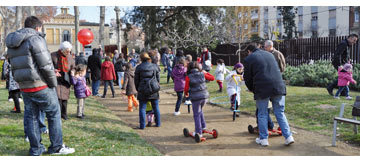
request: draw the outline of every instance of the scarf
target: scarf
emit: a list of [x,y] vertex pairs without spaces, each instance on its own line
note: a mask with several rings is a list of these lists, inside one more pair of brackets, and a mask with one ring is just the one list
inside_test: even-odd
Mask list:
[[67,57],[63,55],[61,51],[58,51],[59,57],[58,66],[58,70],[62,71],[60,72],[66,72],[64,73],[68,72],[68,62]]

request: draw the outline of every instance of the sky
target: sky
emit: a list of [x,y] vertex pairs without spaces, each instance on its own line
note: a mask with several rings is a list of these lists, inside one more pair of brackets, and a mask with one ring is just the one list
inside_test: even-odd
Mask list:
[[[79,6],[80,15],[79,19],[82,20],[87,20],[88,22],[92,22],[99,23],[100,13],[100,7],[98,6]],[[106,24],[110,24],[110,20],[112,19],[116,19],[116,14],[114,10],[115,6],[106,6],[105,13],[105,22]],[[127,9],[132,9],[132,7],[120,6],[121,12],[120,16],[122,17]],[[74,7],[72,6],[67,6],[68,9],[69,7],[69,14],[74,15]],[[57,14],[60,14],[61,12],[61,7],[57,7]]]

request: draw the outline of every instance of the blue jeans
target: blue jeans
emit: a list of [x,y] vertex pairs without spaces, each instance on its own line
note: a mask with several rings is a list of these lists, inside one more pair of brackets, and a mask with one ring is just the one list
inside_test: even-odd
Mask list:
[[346,97],[350,96],[349,95],[349,87],[347,86],[339,86],[339,88],[335,95],[336,96],[338,97],[340,93],[342,93],[343,90],[346,89],[345,91],[346,93]]
[[[148,101],[139,100],[139,117],[140,125],[140,129],[144,129],[145,128],[146,110],[146,106]],[[160,116],[159,103],[159,99],[155,99],[157,100],[148,100],[151,101],[152,107],[154,113],[155,119],[156,127],[160,127],[161,123],[160,122]]]
[[206,128],[206,124],[202,108],[208,100],[206,99],[201,99],[203,100],[192,101],[192,107],[194,119],[195,125],[195,132],[201,134],[202,134],[202,129],[204,129]]
[[183,91],[176,92],[177,94],[177,98],[178,98],[176,103],[175,112],[179,112],[180,106],[182,102],[183,96]]
[[[39,124],[40,132],[42,133],[46,131],[47,129],[47,128],[44,122],[45,120],[45,112],[41,110],[39,113],[40,113],[39,118]],[[27,123],[25,121],[27,120],[23,120],[24,128],[25,137],[27,137],[28,136],[26,132],[26,129],[28,129]],[[24,116],[27,116],[27,114],[25,114],[29,112],[24,112]]]
[[124,72],[117,72],[118,78],[118,80],[119,88],[122,89],[121,79],[122,81],[124,78]]
[[112,93],[113,97],[115,94],[113,84],[113,80],[104,80],[104,91],[103,96],[106,96],[107,91],[108,87],[108,84],[110,86]]
[[167,72],[168,70],[167,77],[167,82],[168,84],[171,77],[172,69],[171,67],[167,67]]
[[[270,114],[271,108],[268,108],[268,129],[271,130],[274,128],[274,124],[272,120],[271,119]],[[256,109],[256,122],[258,126],[258,109]]]
[[25,112],[24,116],[25,124],[27,125],[26,132],[28,136],[30,144],[30,155],[41,155],[45,150],[45,146],[41,143],[40,124],[39,120],[40,116],[40,111],[44,111],[48,120],[49,134],[51,144],[48,148],[48,153],[53,153],[61,147],[63,143],[62,134],[62,129],[60,108],[55,88],[47,88],[37,92],[22,92],[23,97],[25,106]]
[[94,96],[98,94],[100,84],[100,80],[93,80],[92,83],[92,95],[94,95]]
[[282,131],[282,135],[286,138],[287,138],[292,135],[290,129],[287,119],[284,113],[285,109],[285,96],[279,95],[275,96],[274,96],[262,99],[258,99],[257,98],[256,103],[258,110],[258,123],[259,133],[260,139],[267,139],[268,137],[268,103],[270,99],[272,102],[274,113],[278,122],[279,125]]

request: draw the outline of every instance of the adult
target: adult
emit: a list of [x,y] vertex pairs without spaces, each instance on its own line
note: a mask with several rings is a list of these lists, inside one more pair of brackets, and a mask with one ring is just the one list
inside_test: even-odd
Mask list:
[[61,116],[64,120],[68,120],[67,113],[67,106],[68,100],[70,96],[71,78],[71,72],[74,72],[75,62],[70,53],[72,46],[69,41],[65,41],[61,43],[58,51],[52,53],[51,56],[53,64],[56,69],[55,69],[57,80],[57,85],[56,89],[58,97],[61,110]]
[[131,58],[136,60],[136,62],[139,62],[139,58],[140,60],[139,56],[135,51],[135,49],[132,49],[128,56],[132,57]]
[[[350,63],[350,49],[352,46],[352,45],[356,43],[358,39],[358,35],[354,34],[350,34],[347,38],[347,39],[342,40],[340,44],[337,47],[332,58],[332,64],[336,71],[338,71],[338,67],[345,64],[346,63]],[[328,85],[327,90],[330,95],[333,96],[333,89],[338,86],[338,77],[334,82]]]
[[167,48],[162,48],[163,53],[161,58],[163,58],[161,60],[163,61],[161,61],[164,68],[164,74],[167,70],[167,58],[168,52]]
[[175,57],[174,58],[172,67],[173,69],[180,58],[185,58],[183,50],[179,49],[177,52]]
[[167,77],[167,83],[169,83],[169,79],[170,80],[173,67],[173,63],[174,57],[173,51],[169,48],[168,50],[168,54],[167,54],[166,58],[165,62],[166,61]]
[[281,73],[283,73],[286,67],[286,64],[285,59],[282,53],[274,48],[273,46],[273,42],[270,40],[266,40],[264,44],[264,49],[269,52],[272,53],[275,58]]
[[24,121],[28,126],[24,129],[29,138],[30,146],[29,155],[40,155],[45,152],[45,148],[41,141],[42,140],[40,132],[39,120],[40,111],[45,111],[48,120],[50,144],[48,148],[48,153],[53,154],[65,154],[74,153],[76,149],[69,148],[63,144],[60,109],[55,88],[57,85],[57,81],[54,68],[50,54],[47,49],[46,41],[42,32],[42,22],[35,16],[26,17],[24,24],[24,28],[9,34],[6,39],[6,45],[8,48],[8,54],[12,66],[12,70],[15,81],[18,82],[20,88],[24,99]]
[[[159,92],[156,92],[149,95],[145,95],[143,91],[147,88],[146,80],[151,80],[154,76],[158,83],[160,82],[160,68],[155,64],[151,63],[151,59],[147,52],[143,52],[140,56],[142,63],[140,64],[136,67],[134,80],[135,82],[135,86],[138,92],[138,96],[137,98],[139,101],[139,120],[140,124],[139,129],[144,129],[145,127],[146,111],[147,102],[150,101],[154,112],[155,117],[155,121],[156,127],[160,127],[161,125],[160,120],[159,99]],[[154,85],[158,85],[160,84],[156,84]]]
[[116,51],[115,49],[112,61],[113,64],[115,64],[119,58],[119,54],[117,49]]
[[209,52],[207,47],[203,47],[203,51],[202,51],[200,63],[202,64],[202,69],[208,72],[210,71],[212,67],[211,66],[211,60],[212,60],[211,56],[211,52]]
[[119,87],[121,90],[122,88],[122,84],[121,80],[124,80],[124,74],[126,67],[127,62],[124,60],[123,53],[120,53],[118,58],[115,64],[114,63],[114,67],[118,77],[118,81],[117,79]]
[[75,65],[84,64],[82,65],[87,65],[87,59],[84,53],[85,52],[80,52],[79,54],[75,59]]
[[245,70],[244,75],[244,79],[247,87],[250,91],[254,93],[254,100],[256,100],[256,104],[259,112],[258,116],[259,138],[256,138],[256,143],[265,146],[269,146],[268,139],[268,120],[268,103],[270,99],[272,102],[274,113],[281,129],[282,130],[282,134],[285,138],[285,144],[288,145],[294,143],[294,139],[293,139],[287,119],[284,113],[285,107],[285,103],[286,87],[283,80],[277,63],[273,55],[269,53],[262,50],[257,49],[254,45],[249,45],[246,50],[249,54],[244,61],[244,68]]
[[87,68],[90,69],[92,82],[92,95],[95,96],[102,96],[97,92],[99,91],[101,75],[101,68],[102,62],[99,49],[94,48],[92,51],[93,53],[93,55],[89,56],[88,61],[88,63]]

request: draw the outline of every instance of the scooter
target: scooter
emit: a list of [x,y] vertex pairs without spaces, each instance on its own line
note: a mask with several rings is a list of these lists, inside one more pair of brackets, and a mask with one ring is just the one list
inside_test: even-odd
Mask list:
[[[270,136],[281,136],[282,134],[281,128],[279,127],[276,129],[268,130],[269,137]],[[259,134],[259,129],[257,128],[255,128],[251,125],[249,125],[248,128],[249,133],[254,134]]]
[[[197,143],[201,142],[206,141],[207,138],[206,137],[202,137],[198,134],[193,135],[193,132],[188,132],[190,131],[186,128],[184,128],[183,131],[183,133],[185,137],[189,137],[189,136],[193,138],[194,138]],[[205,134],[205,133],[210,134],[212,135],[215,140],[218,136],[218,131],[215,129],[211,130],[213,131],[207,130],[203,130],[202,133]]]

